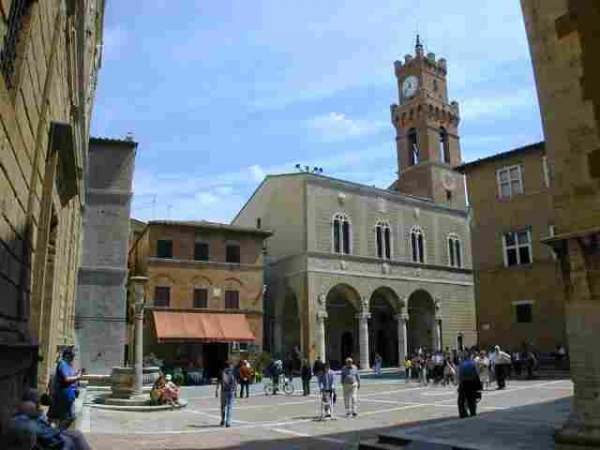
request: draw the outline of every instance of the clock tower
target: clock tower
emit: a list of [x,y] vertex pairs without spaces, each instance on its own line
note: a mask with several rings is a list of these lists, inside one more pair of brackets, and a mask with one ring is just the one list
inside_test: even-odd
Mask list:
[[406,55],[403,63],[399,61],[394,62],[395,74],[398,80],[399,104],[391,104],[391,118],[396,131],[398,167],[398,180],[389,188],[402,193],[431,198],[436,202],[456,208],[466,209],[466,201],[463,176],[453,168],[461,164],[461,156],[458,129],[460,119],[457,101],[449,102],[447,83],[447,66],[445,58],[436,60],[434,53],[425,54],[418,35],[414,55]]

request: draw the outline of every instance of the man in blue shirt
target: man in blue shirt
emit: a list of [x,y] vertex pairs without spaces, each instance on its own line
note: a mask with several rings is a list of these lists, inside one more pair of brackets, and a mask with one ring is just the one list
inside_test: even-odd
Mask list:
[[[477,367],[471,355],[469,355],[459,366],[458,406],[460,418],[464,418],[476,415],[477,402],[481,395],[482,386],[477,369]],[[466,412],[468,407],[469,414]]]
[[235,377],[234,369],[231,361],[227,361],[226,366],[222,372],[218,381],[217,388],[215,396],[218,397],[220,390],[221,399],[220,403],[221,409],[221,420],[220,425],[222,426],[231,427],[231,422],[232,408],[234,401],[235,394],[237,390],[237,381]]
[[16,428],[29,431],[32,435],[36,437],[38,445],[42,448],[66,450],[90,450],[90,447],[84,435],[78,430],[61,430],[51,427],[40,408],[39,399],[39,394],[36,390],[32,389],[27,392],[19,406],[13,419],[13,423]]
[[48,414],[48,419],[59,421],[59,429],[68,429],[75,419],[74,403],[78,393],[78,383],[81,378],[81,372],[76,372],[73,366],[73,361],[75,356],[72,348],[65,348],[62,353],[62,358],[57,366],[52,383],[52,399]]

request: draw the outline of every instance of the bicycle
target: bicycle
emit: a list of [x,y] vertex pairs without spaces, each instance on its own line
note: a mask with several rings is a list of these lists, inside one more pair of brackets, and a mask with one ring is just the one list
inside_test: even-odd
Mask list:
[[[291,381],[285,377],[280,377],[280,380],[276,390],[282,390],[287,395],[292,395],[295,389]],[[274,395],[274,387],[273,383],[270,378],[269,381],[265,382],[264,389],[265,395]],[[281,378],[283,378],[283,382],[282,384]]]

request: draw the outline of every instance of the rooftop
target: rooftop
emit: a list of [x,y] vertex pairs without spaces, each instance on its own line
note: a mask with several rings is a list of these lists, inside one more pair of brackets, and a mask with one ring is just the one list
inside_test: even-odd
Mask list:
[[533,152],[545,152],[545,141],[535,143],[531,144],[511,150],[504,152],[499,153],[483,158],[478,159],[468,163],[465,163],[456,167],[455,169],[462,173],[465,173],[466,169],[470,169],[483,163],[485,163],[512,157],[518,154]]
[[225,224],[201,220],[202,221],[188,221],[166,220],[154,220],[148,222],[148,225],[178,226],[183,227],[190,227],[198,229],[228,231],[245,234],[252,234],[264,237],[264,238],[272,236],[273,232],[269,230]]
[[132,139],[134,137],[128,138],[120,139],[101,137],[90,137],[89,142],[90,144],[117,145],[125,145],[133,147],[137,147],[138,143]]

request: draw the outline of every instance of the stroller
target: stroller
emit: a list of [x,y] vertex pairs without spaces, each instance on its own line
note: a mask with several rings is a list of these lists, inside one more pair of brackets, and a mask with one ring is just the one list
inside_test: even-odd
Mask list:
[[335,390],[321,390],[320,393],[321,395],[317,397],[318,401],[319,415],[318,420],[321,421],[326,420],[327,416],[332,420],[338,420],[335,416],[334,407],[336,400],[336,395]]

